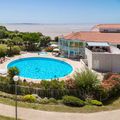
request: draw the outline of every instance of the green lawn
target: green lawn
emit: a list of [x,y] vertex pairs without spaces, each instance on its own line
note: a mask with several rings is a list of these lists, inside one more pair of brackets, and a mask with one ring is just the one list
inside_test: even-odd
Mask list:
[[16,120],[13,118],[2,116],[0,116],[0,120]]
[[5,48],[8,46],[4,44],[0,44],[0,47]]
[[[101,107],[93,106],[87,105],[83,107],[69,107],[61,104],[57,105],[49,104],[46,105],[42,104],[32,103],[18,102],[18,106],[22,107],[35,109],[40,110],[50,111],[63,112],[74,112],[87,113],[94,112],[105,111],[109,110],[120,109],[120,98],[115,99],[117,100],[113,100],[109,101],[109,102],[108,104]],[[8,99],[9,98],[4,98],[0,97],[0,103],[6,104],[14,106],[15,103],[14,100]]]

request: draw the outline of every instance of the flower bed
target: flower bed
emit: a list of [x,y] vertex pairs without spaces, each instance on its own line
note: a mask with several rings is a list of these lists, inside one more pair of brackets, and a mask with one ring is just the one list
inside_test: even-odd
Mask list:
[[110,89],[119,84],[120,84],[120,80],[119,82],[120,78],[120,75],[118,74],[110,74],[108,78],[104,80],[103,79],[102,86],[103,88]]

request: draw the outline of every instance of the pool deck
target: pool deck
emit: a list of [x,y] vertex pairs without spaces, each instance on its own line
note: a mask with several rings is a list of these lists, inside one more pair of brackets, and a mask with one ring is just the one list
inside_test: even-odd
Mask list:
[[[86,66],[80,61],[77,61],[66,58],[56,57],[54,56],[50,53],[43,55],[38,55],[38,52],[33,52],[35,53],[30,52],[26,52],[24,53],[20,54],[22,55],[16,55],[18,56],[11,57],[3,63],[1,64],[0,65],[0,69],[7,69],[7,64],[8,64],[13,61],[17,59],[25,58],[30,57],[38,57],[53,58],[59,60],[61,60],[70,64],[73,68],[73,72],[69,75],[63,78],[58,79],[61,80],[65,80],[69,78],[69,77],[73,77],[73,75],[76,71],[80,71],[80,72],[84,70],[85,70]],[[39,82],[39,80],[34,80],[36,79],[32,80],[34,79],[27,79],[29,78],[25,79],[30,82],[33,81],[31,82],[35,81],[33,82]],[[102,79],[102,75],[99,73],[97,73],[99,77],[99,79]],[[22,80],[25,78],[21,78]]]

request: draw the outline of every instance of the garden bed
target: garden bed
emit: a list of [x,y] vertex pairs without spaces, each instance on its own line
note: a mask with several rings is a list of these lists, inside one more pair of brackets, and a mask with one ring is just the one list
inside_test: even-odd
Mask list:
[[[87,105],[83,107],[73,107],[67,106],[63,104],[43,104],[33,103],[18,101],[18,105],[19,107],[30,108],[38,110],[50,111],[61,112],[65,112],[80,113],[90,113],[104,111],[108,111],[118,109],[120,109],[120,98],[116,98],[115,100],[111,100],[110,99],[109,104],[101,106],[102,107],[96,106]],[[0,103],[6,104],[9,105],[15,106],[15,101],[13,99],[2,97],[0,97]],[[6,95],[8,95],[7,93]]]

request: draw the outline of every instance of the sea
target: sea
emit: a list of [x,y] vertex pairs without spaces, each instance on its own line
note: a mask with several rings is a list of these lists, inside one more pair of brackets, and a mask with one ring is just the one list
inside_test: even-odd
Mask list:
[[89,31],[95,24],[88,23],[80,24],[82,23],[78,24],[42,24],[38,23],[40,24],[36,23],[11,23],[7,24],[0,24],[1,25],[5,26],[8,30],[14,31],[17,30],[21,32],[40,32],[44,35],[49,36],[53,39],[55,38],[53,37],[64,35],[66,35],[73,32],[85,31]]

